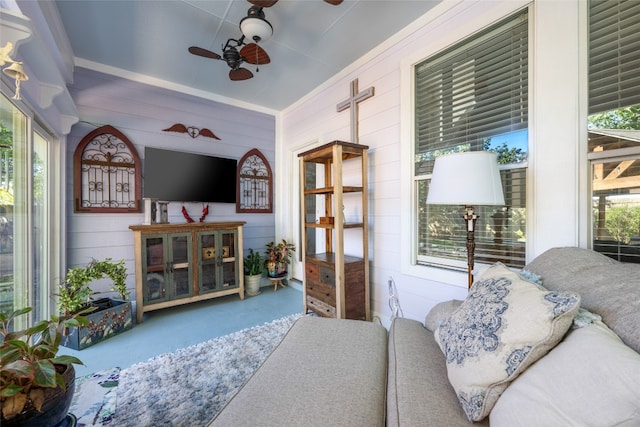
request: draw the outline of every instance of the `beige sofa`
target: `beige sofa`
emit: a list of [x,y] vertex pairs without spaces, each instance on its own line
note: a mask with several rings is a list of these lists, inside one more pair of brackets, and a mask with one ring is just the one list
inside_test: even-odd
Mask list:
[[[401,318],[396,318],[388,332],[376,323],[305,317],[296,322],[283,341],[248,382],[210,424],[217,426],[259,425],[264,426],[374,426],[563,425],[640,425],[640,278],[640,264],[622,264],[592,251],[575,248],[556,248],[545,252],[525,267],[529,276],[539,275],[543,286],[554,292],[544,292],[544,298],[555,302],[577,300],[574,308],[567,307],[553,327],[558,342],[550,342],[547,335],[532,347],[545,340],[547,346],[539,349],[535,360],[522,364],[519,374],[501,382],[500,390],[487,393],[495,395],[487,415],[478,422],[471,423],[458,398],[465,393],[455,391],[456,367],[446,361],[440,346],[445,340],[443,332],[464,304],[453,301],[439,304],[428,315],[425,323]],[[524,315],[527,334],[531,309],[513,312],[504,329],[516,331]],[[577,304],[593,313],[582,312],[576,319]]]

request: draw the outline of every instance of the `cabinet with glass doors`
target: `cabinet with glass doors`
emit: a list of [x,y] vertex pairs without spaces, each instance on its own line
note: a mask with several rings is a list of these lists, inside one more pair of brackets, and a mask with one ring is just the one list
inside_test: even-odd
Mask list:
[[144,312],[231,294],[238,294],[243,300],[244,292],[242,246],[242,227],[246,222],[221,222],[215,223],[160,224],[142,225],[133,225],[129,227],[134,233],[136,281],[136,296],[137,320],[140,324]]

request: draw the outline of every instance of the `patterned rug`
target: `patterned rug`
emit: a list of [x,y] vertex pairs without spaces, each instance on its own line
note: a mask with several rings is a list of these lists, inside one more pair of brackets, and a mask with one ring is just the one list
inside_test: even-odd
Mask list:
[[277,345],[300,314],[296,314],[189,347],[155,357],[121,371],[117,369],[94,374],[83,379],[78,378],[74,404],[70,410],[78,419],[78,426],[105,425],[121,427],[134,426],[201,426],[206,424],[240,388]]
[[111,369],[76,378],[76,386],[71,406],[69,412],[76,417],[75,425],[78,427],[91,426],[102,426],[110,423],[115,412],[116,406],[116,396],[120,372],[120,368],[115,368]]

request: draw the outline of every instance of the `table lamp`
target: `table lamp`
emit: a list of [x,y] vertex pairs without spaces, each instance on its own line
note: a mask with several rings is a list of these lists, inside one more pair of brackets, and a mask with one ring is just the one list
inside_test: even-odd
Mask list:
[[427,204],[456,205],[465,205],[466,215],[462,217],[466,223],[467,238],[466,243],[468,263],[468,286],[471,287],[473,280],[474,256],[475,245],[474,236],[475,223],[478,217],[475,213],[474,206],[481,205],[504,205],[505,203],[496,154],[488,151],[473,151],[443,155],[436,158],[432,174],[427,200]]

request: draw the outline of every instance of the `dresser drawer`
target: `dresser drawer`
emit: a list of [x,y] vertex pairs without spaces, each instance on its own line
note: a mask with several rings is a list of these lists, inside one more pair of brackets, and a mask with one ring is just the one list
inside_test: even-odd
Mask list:
[[306,287],[307,296],[323,301],[326,303],[335,307],[336,303],[336,295],[335,288],[327,285],[323,283],[313,282],[307,282]]
[[334,268],[308,261],[305,264],[305,277],[306,281],[313,282],[320,282],[325,284],[330,285],[335,287],[336,280],[335,279],[335,273]]
[[320,315],[326,317],[331,317],[336,318],[336,311],[335,306],[329,305],[322,301],[312,297],[307,296],[307,309],[311,310]]
[[306,261],[305,266],[305,282],[316,282],[316,283],[320,281],[319,268],[319,266],[315,264]]
[[319,269],[319,281],[324,284],[332,286],[335,290],[336,279],[335,281],[335,272],[332,268],[324,266],[320,266]]

